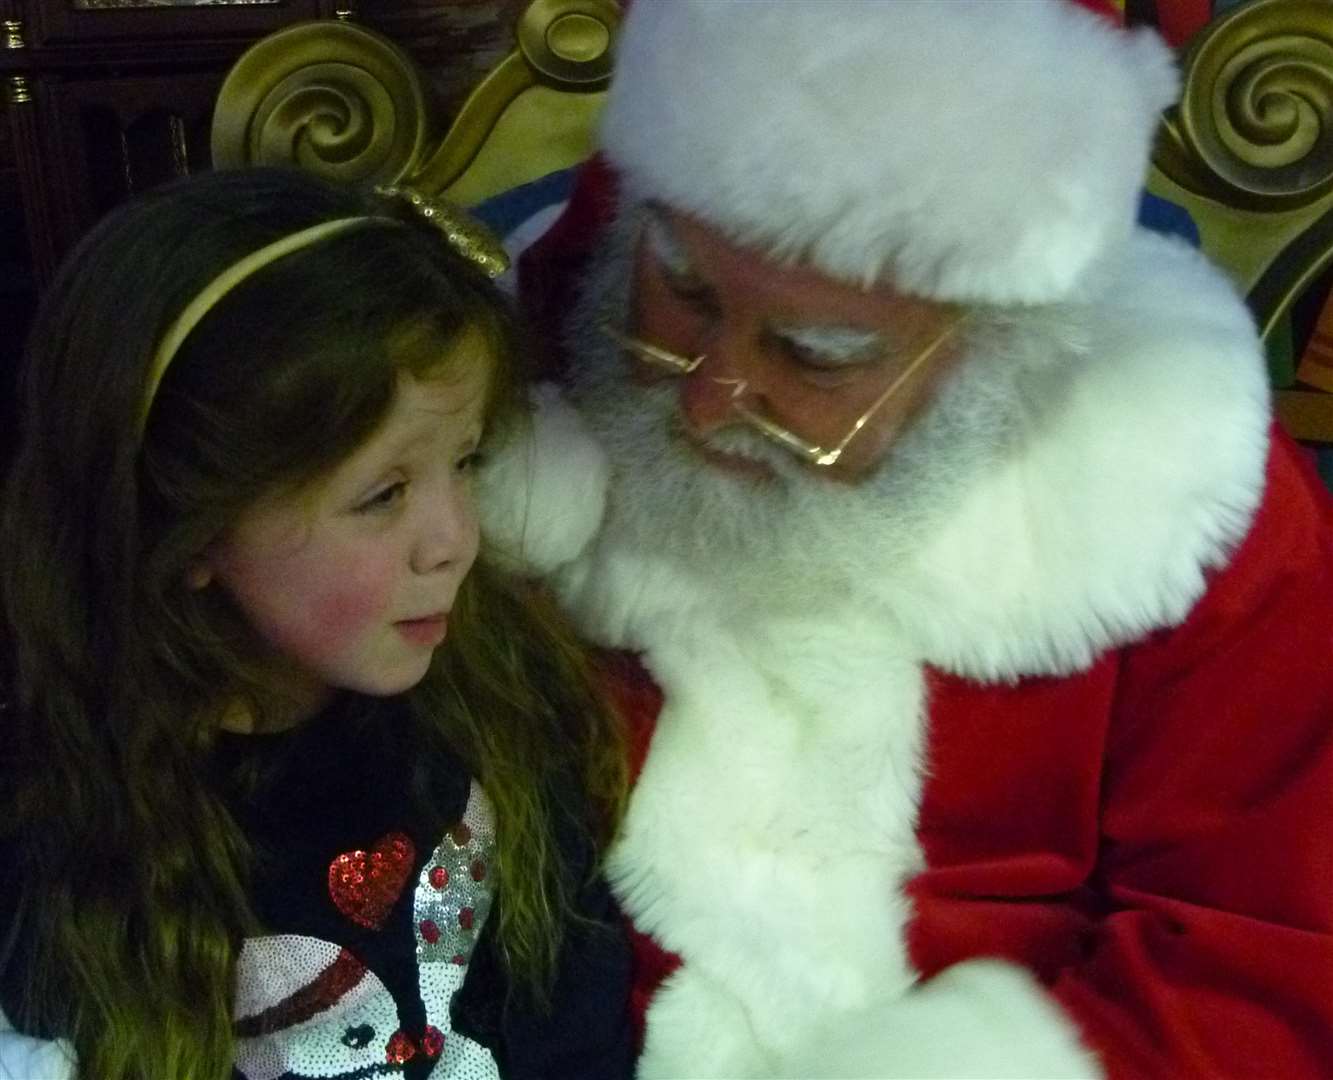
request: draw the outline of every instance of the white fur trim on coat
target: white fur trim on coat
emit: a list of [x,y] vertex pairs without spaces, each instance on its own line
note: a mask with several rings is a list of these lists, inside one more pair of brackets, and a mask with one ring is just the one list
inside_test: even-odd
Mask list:
[[1181,622],[1206,589],[1206,572],[1223,565],[1245,534],[1262,495],[1271,415],[1266,370],[1252,318],[1228,280],[1184,242],[1140,230],[1118,260],[1097,270],[1098,301],[1083,317],[1089,336],[1086,356],[1048,371],[1032,372],[1021,452],[997,464],[970,492],[916,557],[869,586],[906,626],[924,659],[938,667],[985,682],[1012,681],[1027,675],[1061,675],[1084,669],[1101,653]]
[[1177,83],[1171,52],[1151,31],[1123,31],[1065,0],[972,0],[860,2],[853,0],[673,0],[636,3],[625,20],[602,129],[602,149],[626,177],[632,192],[689,211],[745,244],[820,267],[835,277],[860,282],[890,278],[904,290],[945,299],[999,302],[1043,302],[1063,297],[1098,254],[1122,240],[1132,225],[1159,111],[1174,99]]

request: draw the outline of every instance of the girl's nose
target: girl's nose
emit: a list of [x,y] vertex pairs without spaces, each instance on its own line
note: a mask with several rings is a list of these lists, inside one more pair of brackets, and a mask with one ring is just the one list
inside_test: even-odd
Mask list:
[[478,524],[470,490],[461,477],[453,477],[444,490],[424,501],[422,516],[412,553],[411,564],[413,571],[419,574],[429,574],[457,566],[468,567],[475,556],[478,543]]

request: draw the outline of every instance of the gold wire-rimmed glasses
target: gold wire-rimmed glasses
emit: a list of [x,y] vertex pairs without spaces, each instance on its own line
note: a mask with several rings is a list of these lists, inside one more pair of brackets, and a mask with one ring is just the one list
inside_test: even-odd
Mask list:
[[[747,403],[745,396],[749,388],[747,379],[713,378],[714,383],[731,387],[731,407],[738,417],[764,437],[794,454],[808,465],[822,468],[835,465],[852,442],[876,414],[899,390],[957,331],[967,317],[966,312],[950,320],[941,330],[896,376],[835,444],[827,448],[803,438]],[[704,353],[686,357],[625,333],[610,323],[605,321],[601,326],[603,332],[638,360],[664,374],[682,377],[694,373],[708,356]]]

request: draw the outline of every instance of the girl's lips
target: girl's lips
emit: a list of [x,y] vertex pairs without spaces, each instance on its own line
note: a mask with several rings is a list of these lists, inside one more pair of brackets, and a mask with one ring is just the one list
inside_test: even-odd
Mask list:
[[444,641],[447,631],[447,616],[442,614],[424,618],[398,621],[394,623],[396,629],[409,643],[429,647],[437,646]]

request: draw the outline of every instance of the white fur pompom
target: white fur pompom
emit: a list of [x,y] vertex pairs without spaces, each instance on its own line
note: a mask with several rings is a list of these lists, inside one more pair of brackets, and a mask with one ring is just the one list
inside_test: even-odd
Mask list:
[[479,476],[478,507],[485,549],[505,566],[526,573],[543,576],[577,557],[598,529],[605,504],[608,469],[606,455],[577,414],[553,384],[542,384],[532,391],[532,410],[527,422],[517,425],[506,442],[494,448]]

